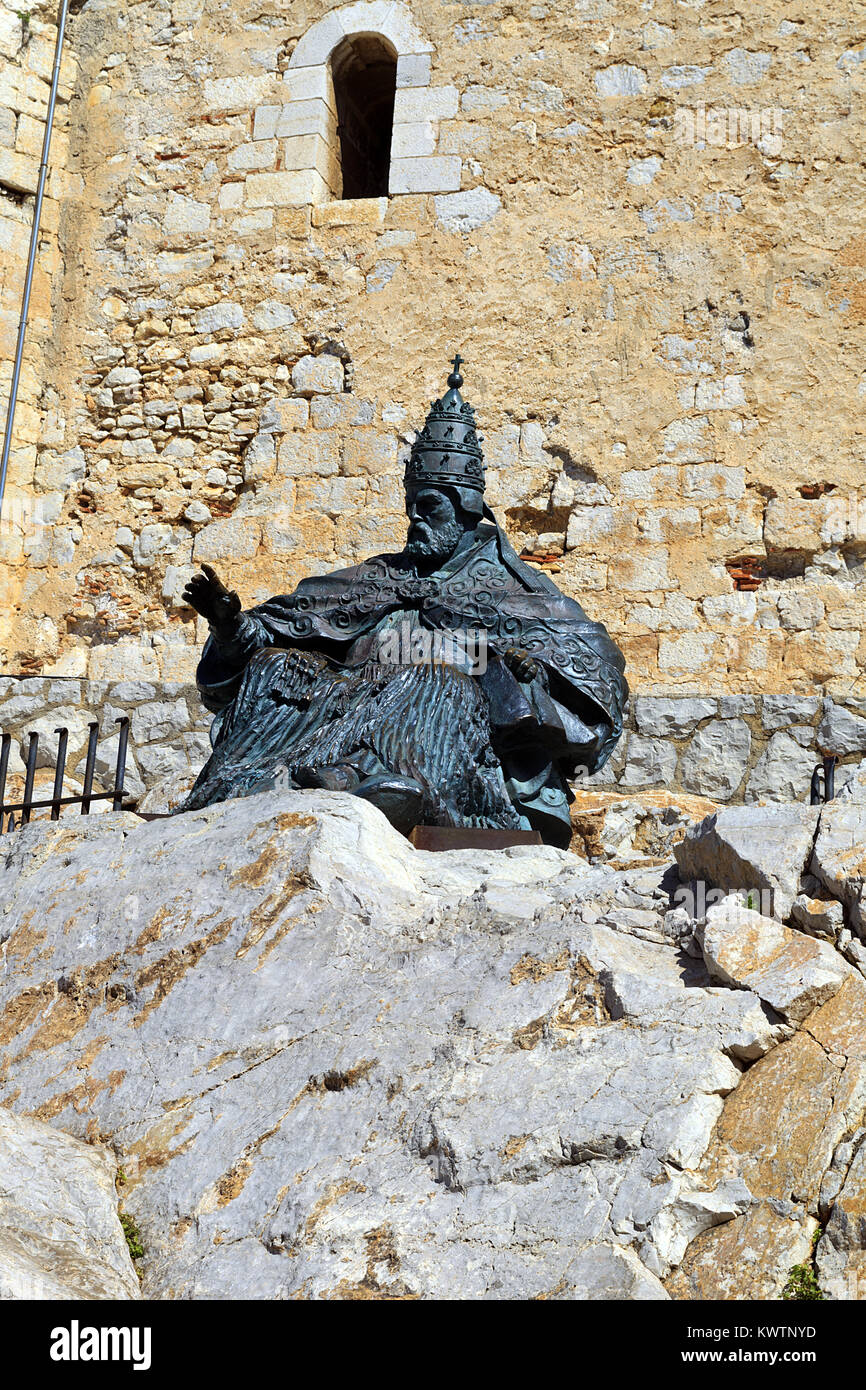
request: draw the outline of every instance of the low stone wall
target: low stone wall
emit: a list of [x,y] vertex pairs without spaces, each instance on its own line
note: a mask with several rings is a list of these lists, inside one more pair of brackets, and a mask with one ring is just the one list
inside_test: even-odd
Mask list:
[[808,800],[812,771],[825,748],[839,754],[842,764],[837,773],[837,789],[847,780],[846,765],[859,763],[866,753],[866,699],[857,696],[840,703],[824,697],[765,695],[667,697],[638,695],[631,703],[625,734],[605,770],[589,782],[624,788],[645,789],[661,786],[700,795],[722,802]]
[[124,715],[130,716],[130,739],[125,786],[131,797],[140,797],[150,788],[169,779],[185,782],[201,768],[210,751],[208,732],[211,717],[201,704],[195,686],[171,682],[151,683],[143,681],[92,681],[67,678],[28,678],[0,677],[0,730],[14,735],[10,772],[14,776],[23,774],[28,732],[39,731],[40,739],[37,780],[49,780],[57,745],[55,730],[63,725],[69,728],[67,768],[72,789],[82,774],[88,739],[88,724],[95,720],[101,725],[96,771],[100,786],[109,787],[113,780],[117,746],[117,719]]
[[[811,773],[824,747],[841,755],[837,786],[845,785],[847,768],[866,758],[866,697],[851,697],[845,702],[795,695],[687,696],[637,695],[630,704],[626,730],[611,761],[600,774],[580,780],[582,785],[639,790],[661,787],[701,795],[720,802],[808,800]],[[47,778],[57,746],[53,731],[64,724],[70,731],[67,767],[72,781],[82,772],[89,721],[99,720],[101,742],[96,774],[109,783],[116,753],[116,719],[125,714],[132,720],[126,789],[133,797],[172,779],[184,783],[199,770],[209,753],[209,718],[194,687],[183,683],[0,677],[0,730],[11,732],[16,740],[9,771],[21,775],[27,734],[38,729],[42,743],[39,765]]]

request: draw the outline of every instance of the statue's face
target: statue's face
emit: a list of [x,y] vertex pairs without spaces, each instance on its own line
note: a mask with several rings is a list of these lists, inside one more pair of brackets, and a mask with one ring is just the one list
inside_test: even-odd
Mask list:
[[449,558],[456,548],[466,529],[465,522],[455,503],[445,492],[431,487],[407,494],[406,509],[410,523],[405,551],[410,555],[441,560]]

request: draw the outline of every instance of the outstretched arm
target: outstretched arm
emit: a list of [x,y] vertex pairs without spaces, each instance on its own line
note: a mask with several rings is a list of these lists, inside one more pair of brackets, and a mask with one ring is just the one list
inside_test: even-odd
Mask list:
[[202,573],[194,575],[188,582],[183,592],[183,600],[208,621],[212,643],[216,648],[221,659],[233,672],[242,669],[255,652],[271,642],[263,625],[255,617],[242,612],[240,599],[237,593],[227,589],[211,566],[202,563]]

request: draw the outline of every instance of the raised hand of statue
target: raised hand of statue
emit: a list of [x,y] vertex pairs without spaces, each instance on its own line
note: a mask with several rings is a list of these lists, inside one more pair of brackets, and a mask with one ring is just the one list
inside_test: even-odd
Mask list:
[[202,563],[202,573],[194,575],[188,582],[183,591],[183,600],[209,622],[211,628],[218,634],[230,634],[237,625],[237,618],[241,610],[241,600],[236,592],[227,590],[212,567]]
[[530,683],[539,673],[539,663],[534,660],[525,649],[514,647],[508,647],[503,656],[504,663],[520,683]]

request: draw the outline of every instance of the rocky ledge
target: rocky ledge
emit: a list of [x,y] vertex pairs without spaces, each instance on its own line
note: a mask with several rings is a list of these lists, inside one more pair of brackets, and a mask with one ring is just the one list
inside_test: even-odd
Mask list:
[[[779,1298],[793,1266],[832,1299],[866,1297],[866,981],[863,977],[866,805],[742,807],[720,810],[688,829],[670,857],[593,863],[550,847],[429,854],[414,850],[371,806],[339,793],[272,793],[148,824],[127,813],[30,825],[1,841],[0,1118],[10,1137],[0,1174],[7,1234],[0,1240],[0,1288],[10,1296],[132,1297],[137,1292],[114,1213],[118,1204],[141,1237],[140,1288],[146,1298],[507,1298],[602,1299]],[[44,1274],[59,1245],[71,1253],[63,1280]]]

